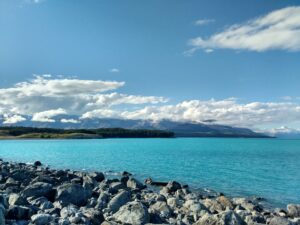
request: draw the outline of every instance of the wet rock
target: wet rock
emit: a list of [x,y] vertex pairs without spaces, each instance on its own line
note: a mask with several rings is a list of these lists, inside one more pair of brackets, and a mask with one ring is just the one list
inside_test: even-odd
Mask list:
[[108,204],[108,209],[113,212],[115,212],[119,210],[119,208],[125,204],[130,201],[131,197],[130,192],[126,191],[122,191],[119,193],[110,200]]
[[87,190],[85,189],[81,186],[77,184],[63,184],[57,188],[57,191],[56,200],[61,202],[63,206],[64,205],[73,204],[78,206],[82,206],[86,204],[89,197],[90,197],[91,193]]
[[149,222],[149,215],[146,207],[140,202],[136,202],[134,201],[135,202],[130,202],[120,208],[117,213],[116,212],[113,216],[115,220],[124,224],[141,225],[145,224]]
[[300,204],[291,204],[287,205],[287,207],[288,215],[292,217],[300,217]]

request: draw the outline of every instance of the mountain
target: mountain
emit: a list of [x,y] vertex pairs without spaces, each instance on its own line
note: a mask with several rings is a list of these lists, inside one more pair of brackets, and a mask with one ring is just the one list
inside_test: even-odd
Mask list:
[[298,129],[291,128],[283,126],[283,127],[271,129],[271,130],[265,133],[272,137],[275,137],[283,139],[300,139],[300,130]]
[[[249,129],[209,123],[180,122],[176,121],[166,120],[157,121],[147,120],[141,120],[109,119],[104,118],[102,119],[81,119],[79,123],[74,123],[75,121],[79,121],[76,116],[67,116],[60,117],[59,116],[52,118],[57,122],[37,122],[31,121],[31,118],[27,118],[27,120],[12,125],[15,126],[36,127],[49,128],[72,129],[86,129],[109,128],[141,129],[162,130],[170,131],[174,132],[177,137],[249,137],[253,138],[268,137],[267,135],[260,133],[255,132]],[[62,118],[69,120],[73,120],[73,123],[66,123],[61,122]],[[0,125],[4,121],[0,119]]]

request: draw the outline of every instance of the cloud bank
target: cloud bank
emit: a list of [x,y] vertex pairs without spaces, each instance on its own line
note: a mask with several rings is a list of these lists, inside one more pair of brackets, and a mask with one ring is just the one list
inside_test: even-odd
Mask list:
[[189,43],[193,48],[189,52],[193,52],[198,49],[225,49],[244,50],[260,52],[271,50],[300,51],[300,6],[294,7],[288,7],[271,12],[263,16],[253,19],[241,24],[235,24],[227,28],[221,32],[213,35],[208,38],[198,37],[190,40]]
[[[120,93],[117,90],[126,84],[124,82],[112,81],[69,79],[63,78],[59,79],[48,76],[36,76],[31,80],[24,82],[18,83],[12,87],[0,89],[0,118],[2,118],[3,124],[13,124],[24,121],[28,118],[33,121],[49,123],[53,122],[70,123],[80,123],[83,119],[104,118],[137,119],[156,120],[168,119],[178,121],[186,121],[199,122],[213,120],[220,124],[250,127],[252,128],[279,124],[283,126],[287,124],[300,122],[300,105],[299,101],[266,102],[255,102],[241,103],[235,98],[219,100],[212,99],[210,100],[186,100],[172,105],[167,97],[135,95]],[[66,116],[71,115],[76,117],[71,119]],[[60,121],[56,121],[58,115]]]

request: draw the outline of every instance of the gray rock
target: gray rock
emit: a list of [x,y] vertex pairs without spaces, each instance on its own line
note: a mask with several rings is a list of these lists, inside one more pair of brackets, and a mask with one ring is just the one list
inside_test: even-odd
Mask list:
[[172,215],[172,210],[170,208],[167,204],[166,202],[162,201],[157,201],[157,202],[150,206],[150,208],[149,208],[151,212],[158,214],[162,217],[170,217],[171,213]]
[[238,214],[233,211],[229,210],[229,211],[222,212],[220,215],[220,220],[223,222],[220,224],[225,225],[246,225],[246,224],[243,220]]
[[91,208],[82,208],[80,209],[82,213],[85,217],[89,219],[89,221],[93,224],[101,224],[104,220],[103,214],[98,210]]
[[287,207],[288,215],[292,217],[300,217],[300,204],[291,204],[287,205]]
[[51,197],[51,195],[53,192],[52,185],[48,183],[41,182],[37,182],[31,185],[30,185],[24,189],[21,193],[22,196],[26,198],[29,197],[39,197],[43,196],[47,197]]
[[241,218],[239,215],[232,211],[224,211],[226,212],[221,212],[223,213],[212,215],[214,214],[208,214],[208,213],[202,216],[194,225],[247,225]]
[[145,188],[145,185],[140,182],[134,178],[129,178],[126,184],[127,186],[128,187],[132,189],[134,189],[141,190]]
[[73,205],[69,205],[66,207],[62,208],[60,212],[60,216],[63,218],[67,218],[73,216],[75,216],[78,211],[78,207]]
[[81,186],[77,184],[65,184],[58,187],[57,190],[56,200],[61,202],[63,204],[61,205],[66,205],[73,204],[78,206],[82,206],[86,204],[89,197],[90,197],[91,193],[87,190],[85,189]]
[[135,202],[130,202],[120,208],[117,213],[116,212],[113,216],[115,220],[124,224],[128,224],[137,225],[145,224],[149,222],[149,215],[146,207],[140,202],[137,202],[133,201]]
[[293,225],[293,223],[291,223],[288,219],[281,217],[274,217],[270,220],[269,225]]
[[120,207],[124,205],[128,202],[129,202],[131,197],[129,192],[127,191],[122,191],[112,198],[108,204],[108,209],[114,213],[114,212],[118,211]]
[[22,196],[18,194],[14,193],[12,194],[10,194],[8,202],[9,202],[9,205],[27,205],[28,203],[28,201]]
[[47,214],[36,214],[32,216],[31,219],[32,222],[37,225],[42,225],[49,224],[52,220],[53,219],[51,215]]

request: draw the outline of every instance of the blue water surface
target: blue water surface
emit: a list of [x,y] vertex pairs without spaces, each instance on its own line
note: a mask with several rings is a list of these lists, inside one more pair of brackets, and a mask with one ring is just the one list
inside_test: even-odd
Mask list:
[[186,183],[195,188],[209,188],[233,196],[259,196],[265,198],[274,205],[283,206],[288,203],[300,203],[300,140],[261,139],[215,138],[172,138],[170,139],[109,139],[87,140],[4,140],[0,141],[0,157],[6,160],[28,162],[39,160],[53,168],[68,168],[78,170],[122,171],[126,170],[131,172],[141,179],[151,176],[153,179],[162,181],[175,180]]

